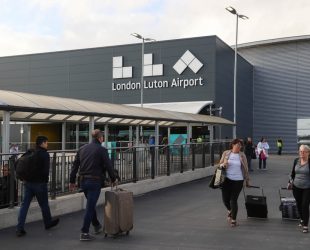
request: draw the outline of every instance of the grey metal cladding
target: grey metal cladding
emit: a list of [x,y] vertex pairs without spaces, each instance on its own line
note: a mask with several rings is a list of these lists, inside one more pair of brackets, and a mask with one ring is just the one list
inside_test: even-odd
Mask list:
[[282,137],[284,144],[284,150],[290,152],[296,152],[297,146],[297,128],[296,126],[298,117],[310,117],[309,100],[310,102],[310,86],[309,82],[310,76],[310,41],[294,41],[283,43],[241,49],[240,53],[246,58],[254,64],[254,137],[257,142],[262,135],[268,138],[272,150],[276,150],[275,142],[278,137]]

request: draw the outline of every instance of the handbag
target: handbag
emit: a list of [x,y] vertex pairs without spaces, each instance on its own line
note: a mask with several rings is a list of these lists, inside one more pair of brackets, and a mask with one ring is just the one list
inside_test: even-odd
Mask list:
[[263,150],[260,154],[260,158],[263,160],[265,160],[267,158],[265,153],[264,152]]
[[214,189],[221,188],[225,180],[226,174],[225,168],[218,166],[215,170],[215,172],[209,184],[209,187]]

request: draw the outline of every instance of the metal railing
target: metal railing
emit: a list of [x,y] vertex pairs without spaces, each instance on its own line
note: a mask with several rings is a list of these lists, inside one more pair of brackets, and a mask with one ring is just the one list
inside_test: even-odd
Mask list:
[[[223,142],[215,142],[213,143],[196,143],[177,145],[142,146],[110,148],[108,150],[114,169],[118,170],[121,181],[121,183],[128,183],[148,179],[153,179],[159,176],[168,176],[174,173],[182,173],[186,171],[193,171],[197,168],[203,168],[214,165],[218,162],[222,153],[227,148],[227,143]],[[49,189],[50,197],[55,200],[57,196],[69,194],[69,186],[70,174],[76,154],[76,150],[67,150],[65,151],[49,151],[50,157],[50,166]],[[1,163],[0,180],[0,208],[7,207],[13,207],[22,200],[23,188],[22,182],[16,179],[14,166],[15,162],[21,155],[21,153],[16,155],[6,154],[0,154]]]

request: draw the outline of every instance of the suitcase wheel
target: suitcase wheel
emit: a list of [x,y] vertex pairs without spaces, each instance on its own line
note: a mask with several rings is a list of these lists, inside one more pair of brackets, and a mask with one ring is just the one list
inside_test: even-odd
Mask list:
[[107,237],[107,233],[106,232],[104,236]]
[[128,231],[127,230],[126,235],[129,235],[130,232]]

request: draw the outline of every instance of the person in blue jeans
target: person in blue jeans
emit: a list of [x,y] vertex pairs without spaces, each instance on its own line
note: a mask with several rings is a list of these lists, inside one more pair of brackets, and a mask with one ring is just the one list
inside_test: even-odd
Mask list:
[[24,197],[19,211],[17,228],[16,229],[16,236],[19,237],[25,236],[26,232],[24,229],[26,218],[30,204],[34,196],[37,200],[41,209],[45,228],[47,230],[55,226],[59,223],[59,219],[52,219],[49,205],[48,200],[48,187],[50,160],[49,154],[47,152],[48,142],[48,138],[44,136],[38,136],[36,139],[36,144],[34,166],[33,166],[31,175],[28,179],[23,181],[24,183]]
[[77,152],[70,176],[70,183],[69,187],[70,191],[74,191],[76,188],[76,176],[79,169],[80,187],[87,199],[86,210],[84,216],[83,224],[81,229],[80,240],[83,241],[89,241],[94,239],[94,236],[90,235],[89,232],[90,224],[93,225],[95,234],[102,232],[102,226],[97,218],[96,210],[96,206],[101,190],[102,178],[107,170],[113,184],[114,184],[116,180],[111,161],[110,161],[107,149],[101,146],[103,139],[103,135],[102,131],[95,129],[92,133],[92,142],[81,147]]

